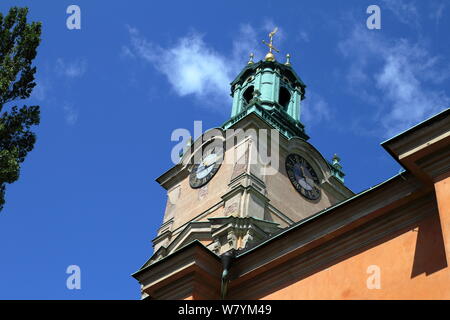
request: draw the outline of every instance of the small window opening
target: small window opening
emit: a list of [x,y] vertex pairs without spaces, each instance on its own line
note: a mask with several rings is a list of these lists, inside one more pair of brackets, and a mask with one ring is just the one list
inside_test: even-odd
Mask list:
[[286,110],[289,104],[291,97],[291,95],[288,90],[284,87],[280,87],[279,96],[279,104]]
[[243,95],[244,101],[245,99],[246,104],[250,104],[249,103],[253,97],[254,87],[255,86],[252,86],[248,87],[245,91]]

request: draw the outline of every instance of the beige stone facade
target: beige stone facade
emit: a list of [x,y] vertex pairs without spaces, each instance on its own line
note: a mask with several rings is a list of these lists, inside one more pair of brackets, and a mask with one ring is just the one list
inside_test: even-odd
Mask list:
[[[229,260],[211,250],[210,240],[191,241],[160,260],[148,264],[135,273],[134,277],[141,283],[143,297],[149,299],[326,299],[450,299],[450,270],[448,264],[449,247],[450,195],[450,108],[434,117],[383,143],[384,147],[406,170],[370,189],[294,223],[282,231],[262,241],[256,246],[240,251]],[[243,230],[238,225],[247,223],[247,227],[253,223],[250,218],[228,221],[226,217],[216,223],[207,223],[197,228],[215,228],[226,223],[238,230]],[[379,285],[374,287],[370,285],[373,270],[379,270]],[[233,240],[237,247],[242,245],[238,236]],[[286,208],[283,214],[289,216]]]
[[[333,176],[330,165],[312,145],[300,138],[288,139],[275,130],[278,141],[278,160],[275,166],[263,164],[259,154],[270,155],[264,143],[258,143],[260,130],[265,129],[270,141],[271,127],[255,114],[251,114],[236,123],[228,130],[214,129],[206,132],[193,143],[190,152],[186,152],[179,163],[156,180],[167,190],[167,204],[163,222],[158,232],[158,236],[153,241],[155,253],[146,265],[165,257],[193,240],[199,240],[215,253],[221,254],[231,249],[244,249],[256,244],[294,223],[306,218],[349,197],[353,194],[343,183]],[[291,183],[285,169],[285,158],[291,153],[299,154],[311,164],[320,181],[321,195],[318,200],[311,201],[300,195]],[[222,165],[212,179],[202,187],[197,189],[190,187],[189,178],[194,162],[193,157],[212,141],[223,141],[226,149]]]

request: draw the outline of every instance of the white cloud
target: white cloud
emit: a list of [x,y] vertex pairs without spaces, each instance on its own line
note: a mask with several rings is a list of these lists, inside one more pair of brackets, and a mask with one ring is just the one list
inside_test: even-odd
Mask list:
[[37,79],[36,80],[36,85],[33,89],[32,94],[32,98],[33,98],[39,101],[44,101],[47,97],[50,86],[50,84],[48,81],[41,78]]
[[[164,48],[146,39],[136,28],[128,27],[131,43],[129,47],[123,47],[121,51],[121,57],[140,57],[151,64],[166,77],[175,93],[181,96],[191,95],[198,99],[208,102],[208,106],[213,105],[220,107],[224,104],[230,105],[231,101],[229,84],[247,63],[251,51],[255,54],[255,61],[264,58],[264,47],[261,43],[259,33],[254,27],[248,24],[243,24],[233,38],[231,53],[227,55],[216,51],[203,40],[203,35],[193,32],[179,39],[174,45]],[[265,30],[271,26],[271,22],[267,20],[261,29]]]
[[392,53],[386,56],[384,65],[376,80],[377,87],[386,93],[387,100],[391,102],[391,110],[388,111],[386,117],[382,120],[385,127],[389,128],[389,135],[397,133],[413,125],[438,112],[444,106],[450,102],[449,97],[442,91],[432,89],[428,91],[420,76],[420,66],[412,61],[414,58],[407,55],[412,50],[407,44],[405,47],[400,49],[399,52]]
[[356,27],[348,38],[339,44],[339,49],[344,56],[352,61],[346,79],[350,89],[369,105],[367,111],[374,120],[381,125],[380,129],[381,133],[388,137],[400,132],[438,112],[450,102],[450,98],[445,91],[435,87],[435,84],[440,83],[450,77],[448,65],[444,65],[441,57],[430,54],[424,43],[420,42],[413,44],[409,41],[404,39],[392,41],[363,28]]
[[[181,38],[172,46],[164,48],[147,40],[136,28],[128,27],[132,45],[123,47],[120,54],[123,57],[134,58],[138,57],[148,62],[165,76],[176,94],[180,96],[191,95],[201,100],[203,106],[205,101],[212,102],[222,110],[225,102],[228,106],[231,102],[229,84],[247,63],[250,51],[255,54],[255,61],[262,59],[268,50],[261,44],[261,40],[273,30],[275,25],[271,20],[265,20],[259,30],[248,24],[241,25],[238,32],[233,36],[232,49],[229,55],[218,53],[205,42],[202,35],[195,32]],[[311,126],[332,119],[332,113],[326,100],[320,95],[308,91],[308,96],[302,107],[302,121]],[[276,40],[279,45],[284,37],[283,29],[279,27]],[[304,41],[309,41],[308,34],[300,33]]]
[[309,34],[305,31],[300,31],[298,35],[298,37],[301,41],[308,42],[310,41]]
[[[65,60],[59,57],[56,61],[43,67],[38,74],[35,81],[36,85],[33,90],[31,98],[37,101],[47,108],[52,107],[50,108],[56,107],[60,115],[62,115],[66,124],[72,126],[78,122],[79,116],[79,111],[72,102],[68,102],[68,100],[61,100],[61,93],[66,99],[68,94],[73,93],[73,88],[74,82],[84,75],[87,70],[87,63],[85,59]],[[60,81],[62,77],[73,80],[68,83]]]
[[129,58],[134,58],[136,57],[130,49],[130,48],[126,46],[122,46],[120,56],[124,58],[128,57]]
[[315,126],[322,122],[330,121],[332,117],[332,113],[331,109],[325,99],[320,95],[310,90],[309,89],[307,99],[304,100],[301,106],[301,121],[309,126]]
[[194,33],[180,39],[173,47],[167,48],[162,48],[157,45],[150,42],[140,35],[138,31],[130,28],[131,44],[130,52],[135,55],[142,58],[153,65],[159,71],[166,76],[173,89],[179,96],[193,95],[199,98],[203,98],[207,96],[217,98],[227,98],[229,95],[229,84],[232,75],[231,70],[226,58],[207,46],[200,34]]
[[254,60],[256,61],[263,58],[265,54],[263,50],[264,48],[259,38],[259,33],[249,23],[241,25],[238,33],[234,37],[232,48],[232,71],[236,76],[240,70],[248,62],[250,53],[254,53],[255,57]]
[[83,76],[87,70],[87,61],[84,59],[78,59],[71,61],[66,61],[61,58],[57,58],[55,66],[55,70],[58,75],[61,75],[70,78],[75,78]]
[[444,9],[445,11],[446,4],[443,2],[439,3],[433,2],[431,4],[431,9],[432,11],[429,16],[430,16],[431,19],[435,20],[436,24],[438,26],[443,15]]
[[72,104],[66,103],[63,106],[64,113],[65,115],[65,119],[67,124],[72,126],[76,124],[78,120],[79,114],[78,110],[75,109]]
[[414,1],[398,0],[383,0],[382,3],[383,3],[382,10],[384,7],[393,12],[397,19],[401,22],[408,25],[416,27],[420,27],[419,15],[419,11],[415,5]]

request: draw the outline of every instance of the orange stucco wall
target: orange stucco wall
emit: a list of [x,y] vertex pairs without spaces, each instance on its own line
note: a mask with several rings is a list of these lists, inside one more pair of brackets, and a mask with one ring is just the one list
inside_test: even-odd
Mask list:
[[447,257],[450,257],[450,172],[437,178],[435,182],[435,188],[436,196],[440,218],[442,226],[442,232],[444,236],[444,242],[446,250]]
[[[285,287],[264,297],[264,299],[450,299],[450,273],[443,253],[442,242],[433,238],[435,230],[439,228],[439,217],[435,215],[424,220],[415,228],[405,232],[391,239],[318,272],[306,278]],[[373,271],[368,272],[369,266],[378,266],[380,271],[380,289],[368,289],[367,280],[374,275]]]
[[[267,295],[262,299],[450,299],[450,269],[447,262],[450,252],[450,174],[436,180],[435,189],[439,212],[426,218],[411,228],[378,242],[375,246],[370,247],[335,264],[317,272],[303,279],[293,282],[278,290]],[[369,289],[367,284],[368,279],[373,280],[374,272],[367,268],[371,266],[378,266],[380,273],[380,288]],[[375,283],[370,280],[369,284]]]

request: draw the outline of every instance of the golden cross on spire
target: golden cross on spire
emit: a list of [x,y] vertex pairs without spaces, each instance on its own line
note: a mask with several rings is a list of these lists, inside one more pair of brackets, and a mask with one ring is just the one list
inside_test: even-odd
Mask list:
[[276,26],[275,29],[271,32],[269,34],[269,43],[267,43],[264,39],[262,42],[269,47],[269,54],[268,52],[265,58],[266,61],[273,61],[275,60],[275,56],[273,55],[272,50],[274,50],[277,52],[279,52],[279,50],[274,47],[273,44],[273,38],[276,33],[278,30],[278,28]]

